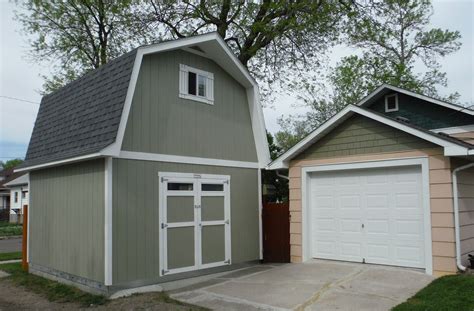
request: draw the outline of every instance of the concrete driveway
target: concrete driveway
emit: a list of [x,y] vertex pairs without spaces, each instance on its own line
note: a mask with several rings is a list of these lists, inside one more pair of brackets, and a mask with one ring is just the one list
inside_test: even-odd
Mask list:
[[179,289],[171,291],[171,297],[181,301],[217,310],[388,310],[410,297],[431,282],[433,278],[418,270],[374,265],[317,260],[301,264],[267,265],[260,265],[205,279],[198,283]]

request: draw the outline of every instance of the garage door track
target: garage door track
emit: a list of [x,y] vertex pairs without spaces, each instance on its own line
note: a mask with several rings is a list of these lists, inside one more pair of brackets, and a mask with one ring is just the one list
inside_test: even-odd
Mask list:
[[303,264],[261,265],[243,269],[215,277],[211,277],[204,281],[187,287],[172,291],[171,296],[178,300],[216,310],[388,310],[409,298],[432,281],[433,277],[426,275],[423,271],[410,269],[363,264],[318,260],[314,260]]

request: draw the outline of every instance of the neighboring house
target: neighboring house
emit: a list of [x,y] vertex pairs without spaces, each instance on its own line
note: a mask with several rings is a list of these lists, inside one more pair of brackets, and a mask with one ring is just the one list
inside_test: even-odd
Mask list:
[[3,184],[10,189],[10,222],[17,222],[21,223],[24,222],[22,218],[24,207],[29,205],[29,174],[24,174],[10,181]]
[[9,187],[5,185],[11,181],[25,174],[25,173],[14,172],[14,168],[9,168],[11,169],[7,169],[0,171],[0,210],[8,210],[10,209],[11,201],[10,196],[11,192]]
[[453,273],[467,264],[467,254],[474,251],[474,144],[474,111],[388,85],[383,85],[356,105],[350,105],[330,119],[269,165],[269,169],[289,170],[291,225],[291,262],[299,262],[314,258],[330,259],[422,268],[429,274],[439,275]]
[[216,33],[203,35],[141,47],[114,60],[42,99],[25,161],[20,171],[30,171],[30,199],[28,256],[30,272],[68,280],[108,294],[118,289],[156,283],[239,267],[262,258],[261,235],[260,169],[270,162],[262,112],[256,83],[223,41]]

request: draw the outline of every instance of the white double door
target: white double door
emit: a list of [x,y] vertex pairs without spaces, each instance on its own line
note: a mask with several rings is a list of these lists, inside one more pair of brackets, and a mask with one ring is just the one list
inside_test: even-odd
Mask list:
[[315,173],[310,177],[310,219],[312,257],[317,258],[362,262],[421,268],[425,267],[424,214],[421,169],[417,166],[365,169]]
[[165,173],[159,172],[160,184],[160,275],[166,275],[231,264],[230,198],[230,176],[221,175],[175,173]]

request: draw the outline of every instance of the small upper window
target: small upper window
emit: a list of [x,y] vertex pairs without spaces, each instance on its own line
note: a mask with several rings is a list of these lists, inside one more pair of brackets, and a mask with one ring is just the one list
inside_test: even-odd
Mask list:
[[398,101],[398,95],[396,94],[385,95],[385,112],[392,112],[397,111],[399,110]]
[[18,191],[14,192],[14,203],[18,203],[18,192],[16,192]]
[[209,104],[213,104],[214,100],[213,91],[213,75],[214,74],[180,64],[179,89],[179,97],[192,100],[203,102]]

